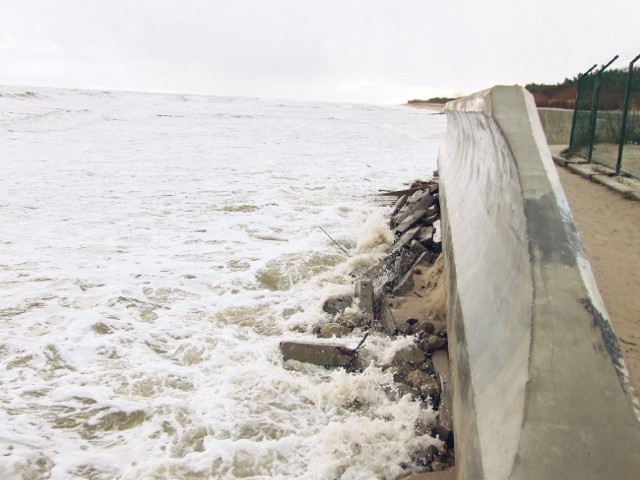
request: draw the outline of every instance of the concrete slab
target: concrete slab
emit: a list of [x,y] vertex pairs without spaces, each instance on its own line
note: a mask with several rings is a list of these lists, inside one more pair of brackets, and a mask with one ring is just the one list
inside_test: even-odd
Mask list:
[[634,192],[634,188],[631,187],[624,184],[619,181],[615,177],[611,177],[607,175],[596,174],[591,176],[591,180],[597,183],[601,184],[622,195],[632,195]]
[[[568,158],[563,157],[562,154],[568,147],[568,145],[548,145],[553,161],[558,165],[568,169],[584,177],[592,180],[605,186],[629,199],[640,200],[640,181],[629,177],[616,175],[613,169],[596,164],[590,163],[580,157],[575,156]],[[549,134],[545,128],[545,133]]]
[[293,360],[328,367],[347,367],[352,365],[355,361],[357,357],[357,352],[349,349],[342,344],[314,341],[304,341],[284,341],[280,342],[280,348],[284,361]]
[[619,175],[615,175],[615,170],[593,163],[575,163],[567,162],[566,164],[554,157],[554,162],[583,177],[603,185],[629,199],[640,200],[640,181],[632,178]]
[[585,164],[567,164],[567,168],[573,172],[582,176],[589,179],[594,175],[599,174],[595,167],[591,164]]

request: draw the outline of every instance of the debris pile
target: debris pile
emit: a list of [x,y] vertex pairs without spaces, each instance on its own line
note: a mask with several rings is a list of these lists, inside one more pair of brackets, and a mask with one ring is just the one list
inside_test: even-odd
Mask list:
[[446,470],[454,465],[450,383],[446,321],[441,228],[438,177],[435,171],[432,181],[415,181],[407,190],[380,193],[380,196],[394,201],[389,225],[395,235],[395,240],[385,257],[375,267],[355,274],[355,290],[352,295],[330,297],[323,303],[323,310],[331,316],[331,320],[315,327],[312,332],[319,338],[307,341],[283,341],[280,345],[284,360],[292,359],[332,368],[344,368],[353,372],[361,371],[362,365],[358,353],[365,339],[353,350],[337,342],[325,339],[348,336],[354,331],[376,332],[392,336],[413,336],[414,343],[396,352],[389,364],[381,367],[392,370],[398,398],[408,395],[422,402],[424,408],[431,408],[438,413],[438,422],[434,425],[416,425],[416,433],[442,439],[443,448],[431,446],[414,454],[414,460],[425,472]]

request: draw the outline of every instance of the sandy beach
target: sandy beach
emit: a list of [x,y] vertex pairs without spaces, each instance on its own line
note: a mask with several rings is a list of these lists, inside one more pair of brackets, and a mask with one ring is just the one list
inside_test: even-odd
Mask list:
[[630,375],[636,391],[640,392],[640,202],[625,199],[603,186],[592,182],[563,168],[558,168],[561,181],[593,270],[594,275],[620,343]]

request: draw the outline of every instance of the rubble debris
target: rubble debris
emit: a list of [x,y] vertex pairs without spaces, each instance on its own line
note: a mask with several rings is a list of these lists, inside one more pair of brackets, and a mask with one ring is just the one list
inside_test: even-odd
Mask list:
[[397,351],[385,369],[391,369],[395,383],[388,393],[390,398],[401,398],[407,395],[437,412],[436,422],[415,425],[417,435],[431,435],[442,443],[419,448],[411,455],[415,465],[421,466],[421,475],[428,473],[440,478],[441,472],[455,466],[449,361],[444,292],[444,283],[438,175],[435,171],[433,180],[412,182],[410,189],[379,193],[392,201],[389,225],[395,235],[395,239],[387,254],[372,268],[355,274],[355,294],[330,297],[323,304],[322,309],[334,317],[330,321],[315,327],[312,332],[322,339],[352,335],[361,329],[367,333],[356,349],[349,349],[335,342],[321,341],[283,341],[280,345],[283,358],[320,365],[329,368],[345,368],[353,372],[361,368],[358,351],[371,330],[378,330],[390,336],[413,336],[413,343]]
[[392,215],[390,216],[394,217],[400,209],[404,207],[406,203],[408,198],[407,195],[401,195],[403,196],[399,197],[395,204],[393,208]]
[[411,194],[407,199],[407,203],[415,203],[419,201],[427,195],[429,194],[427,190],[420,189]]
[[423,243],[420,242],[415,240],[411,240],[409,244],[409,248],[411,252],[417,255],[420,255],[429,252],[426,248]]
[[397,238],[392,246],[392,249],[389,256],[394,257],[398,254],[405,248],[408,243],[412,241],[415,236],[419,231],[421,227],[415,227],[405,232],[401,236]]

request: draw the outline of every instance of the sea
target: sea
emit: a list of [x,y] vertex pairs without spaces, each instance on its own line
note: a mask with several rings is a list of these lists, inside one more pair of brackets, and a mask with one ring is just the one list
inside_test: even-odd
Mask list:
[[[375,194],[404,187],[414,179],[429,179],[437,167],[437,152],[446,127],[446,118],[429,109],[208,96],[12,87],[0,87],[0,479],[395,479],[419,469],[414,452],[439,442],[414,426],[434,421],[435,412],[408,397],[394,395],[393,377],[384,364],[411,339],[369,335],[361,351],[365,370],[355,374],[281,359],[279,341],[312,339],[311,328],[331,318],[322,309],[323,301],[332,295],[353,293],[353,273],[376,264],[394,237],[387,227],[390,207]],[[363,331],[339,341],[356,347]]]

